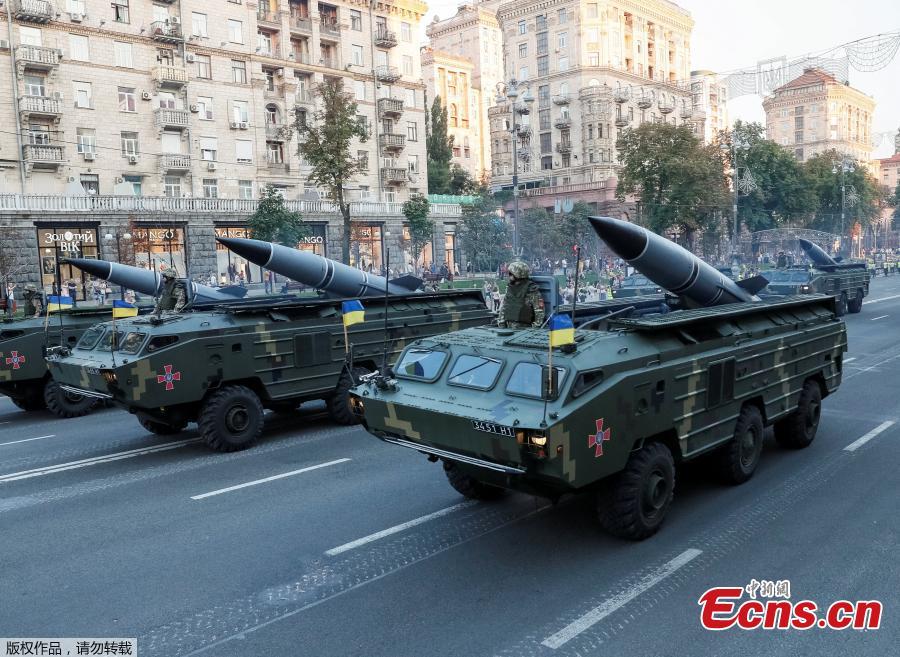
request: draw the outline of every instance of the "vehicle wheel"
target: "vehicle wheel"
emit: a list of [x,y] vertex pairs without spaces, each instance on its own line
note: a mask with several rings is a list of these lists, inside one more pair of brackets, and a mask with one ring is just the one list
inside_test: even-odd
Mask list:
[[764,426],[759,409],[752,405],[745,405],[742,409],[736,423],[733,438],[721,448],[720,457],[720,467],[721,473],[726,482],[730,484],[740,484],[751,478],[759,463],[762,451],[764,434]]
[[675,474],[674,461],[670,450],[664,444],[653,442],[631,454],[624,468],[611,483],[611,487],[597,495],[597,513],[602,527],[608,532],[618,537],[633,540],[643,540],[655,534],[663,523],[674,496]]
[[814,440],[820,420],[821,410],[821,390],[818,383],[812,380],[807,380],[801,392],[797,408],[786,418],[775,424],[775,438],[779,445],[793,449],[807,448]]
[[349,391],[356,383],[360,376],[371,372],[365,367],[354,367],[352,378],[346,368],[342,372],[334,392],[326,400],[326,407],[330,418],[341,425],[351,425],[359,423],[359,419],[352,411],[350,406]]
[[25,396],[17,398],[10,398],[14,405],[23,410],[31,412],[45,409],[46,405],[42,391],[36,390],[30,390]]
[[215,451],[230,452],[244,449],[252,445],[260,436],[263,426],[263,407],[257,395],[247,387],[238,385],[231,385],[214,392],[203,405],[198,420],[198,425],[204,441]]
[[153,434],[165,436],[178,434],[186,427],[186,423],[181,423],[177,426],[155,420],[138,414],[138,421],[144,429]]
[[97,403],[96,399],[63,390],[55,380],[51,379],[44,386],[44,401],[48,410],[58,417],[65,418],[81,417],[89,413]]
[[839,317],[843,316],[847,313],[848,303],[848,298],[846,292],[842,292],[838,300],[836,311],[836,315]]
[[505,493],[504,489],[481,482],[467,474],[463,473],[453,462],[447,461],[443,461],[443,468],[449,482],[454,489],[462,495],[468,498],[478,500],[493,500],[502,497]]
[[857,289],[853,300],[848,303],[848,309],[850,313],[858,313],[861,311],[863,303],[863,294],[861,289]]

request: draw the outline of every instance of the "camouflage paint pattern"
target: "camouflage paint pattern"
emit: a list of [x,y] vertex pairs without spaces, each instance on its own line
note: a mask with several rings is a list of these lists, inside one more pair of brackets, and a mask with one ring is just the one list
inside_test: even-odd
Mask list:
[[847,269],[838,268],[833,271],[825,271],[816,269],[810,270],[802,268],[776,270],[783,272],[800,272],[809,271],[809,277],[808,282],[783,282],[771,283],[759,294],[769,295],[828,294],[839,300],[842,294],[846,294],[847,299],[852,301],[858,290],[863,298],[868,296],[872,272],[863,268]]

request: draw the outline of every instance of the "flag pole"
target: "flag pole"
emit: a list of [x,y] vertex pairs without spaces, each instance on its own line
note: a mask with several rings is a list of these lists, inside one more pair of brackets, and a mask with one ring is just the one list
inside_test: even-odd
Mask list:
[[548,365],[549,363],[548,372],[548,397],[552,394],[553,368],[553,349],[552,326],[549,336],[548,342],[549,342]]
[[345,343],[345,355],[349,355],[348,329],[345,322],[342,317],[343,330]]
[[573,248],[575,252],[576,258],[575,264],[576,268],[574,279],[574,288],[572,304],[572,324],[575,325],[576,308],[578,297],[578,286],[580,258],[580,248],[576,243]]

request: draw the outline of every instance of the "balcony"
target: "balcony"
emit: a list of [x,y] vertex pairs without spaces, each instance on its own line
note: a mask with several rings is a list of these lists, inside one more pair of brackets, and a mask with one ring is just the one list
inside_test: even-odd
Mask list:
[[614,124],[619,128],[623,128],[629,125],[629,119],[624,116],[620,115],[615,118]]
[[630,97],[630,88],[623,88],[619,87],[621,88],[616,88],[613,92],[613,98],[614,102],[621,104],[629,101]]
[[152,73],[153,79],[159,87],[168,88],[181,88],[190,80],[186,69],[182,67],[166,66],[158,66],[152,69]]
[[392,48],[398,44],[397,35],[393,32],[384,27],[379,26],[374,35],[374,43],[376,47],[385,48]]
[[310,34],[312,33],[312,23],[309,15],[303,16],[292,13],[290,17],[290,27],[292,31]]
[[659,110],[662,114],[667,115],[675,110],[675,105],[674,100],[667,98],[660,98],[658,102],[658,106]]
[[267,24],[273,27],[281,27],[281,21],[280,14],[276,11],[266,10],[260,7],[257,11],[257,22],[260,23]]
[[47,144],[39,145],[30,144],[23,146],[23,158],[30,169],[35,165],[41,168],[49,168],[58,166],[64,163],[64,147],[59,145],[51,145]]
[[554,126],[559,129],[565,129],[571,127],[571,118],[568,116],[562,116],[557,118],[554,122]]
[[17,63],[32,69],[51,70],[58,66],[60,62],[60,52],[58,49],[28,45],[21,45],[16,48],[16,57]]
[[330,36],[336,38],[340,37],[341,30],[340,25],[336,17],[337,16],[320,16],[320,31],[321,35]]
[[566,93],[567,94],[560,94],[554,95],[552,99],[554,104],[561,106],[570,104],[570,95]]
[[683,105],[680,111],[680,117],[684,120],[690,120],[693,116],[693,108]]
[[530,150],[525,149],[523,150],[518,150],[517,153],[518,158],[524,162],[529,162],[532,158],[531,159],[532,154]]
[[379,143],[384,150],[393,150],[397,151],[402,150],[405,146],[406,135],[400,134],[384,133],[379,136]]
[[150,34],[151,38],[158,42],[175,44],[183,42],[184,39],[180,23],[176,24],[169,20],[163,21],[155,21],[150,24]]
[[532,136],[532,127],[528,125],[519,125],[517,129],[517,133],[519,137],[522,137],[526,138]]
[[381,170],[381,176],[383,181],[388,184],[397,183],[405,183],[407,180],[407,169],[400,167],[383,167]]
[[166,128],[171,128],[184,129],[188,127],[190,114],[188,110],[159,108],[155,111],[157,127],[161,129]]
[[62,104],[60,100],[53,98],[41,96],[23,96],[19,102],[19,109],[22,114],[30,116],[38,116],[51,117],[57,120],[61,119],[62,111]]
[[555,149],[558,153],[565,154],[571,153],[572,149],[572,145],[570,141],[563,141],[556,144]]
[[375,75],[377,80],[387,83],[392,83],[398,81],[401,76],[399,71],[396,67],[384,65],[380,65],[375,68]]
[[54,18],[54,10],[51,2],[44,0],[12,0],[11,9],[13,18],[23,21],[39,23],[48,23]]
[[397,118],[403,114],[403,100],[394,98],[382,98],[377,100],[377,107],[379,116]]
[[160,166],[162,171],[171,173],[186,172],[190,170],[191,166],[191,156],[187,154],[162,154],[160,157]]
[[649,109],[653,104],[653,99],[652,94],[648,93],[642,93],[637,96],[636,103],[638,107],[643,110]]
[[267,141],[280,142],[286,141],[285,130],[287,124],[279,123],[267,123],[265,127],[266,131],[266,137]]

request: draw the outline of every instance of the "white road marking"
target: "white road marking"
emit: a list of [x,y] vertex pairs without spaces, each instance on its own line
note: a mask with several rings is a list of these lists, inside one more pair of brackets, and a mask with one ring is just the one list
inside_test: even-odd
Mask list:
[[134,457],[138,456],[182,447],[194,443],[200,442],[202,438],[193,438],[145,448],[141,448],[85,459],[12,473],[0,475],[0,483],[4,483],[26,479],[90,466]]
[[49,438],[55,437],[55,434],[49,434],[51,435],[46,435],[32,438],[13,441],[2,443],[0,443],[0,446],[3,446],[16,444],[34,441]]
[[886,421],[844,448],[844,451],[853,452],[896,423],[893,421]]
[[878,303],[882,301],[890,300],[900,298],[900,294],[896,294],[898,295],[894,295],[881,298],[868,300],[863,302],[864,306],[866,304]]
[[391,527],[339,546],[326,551],[325,554],[329,556],[335,556],[369,543],[379,540],[383,538],[406,530],[429,521],[472,506],[479,503],[477,500],[470,500],[443,509]]
[[199,500],[237,490],[277,480],[330,466],[350,461],[348,457],[335,460],[284,473],[253,481],[240,484],[198,495],[190,497],[193,500]]
[[843,360],[844,363],[848,363],[853,361],[856,360],[856,357],[851,357]]
[[648,575],[632,587],[613,597],[541,642],[543,646],[556,650],[575,637],[651,588],[700,555],[703,551],[692,548],[685,551],[664,565],[655,572]]
[[875,317],[870,319],[870,321],[874,321],[879,320],[890,316],[888,315],[883,315],[881,316]]

